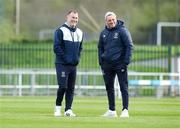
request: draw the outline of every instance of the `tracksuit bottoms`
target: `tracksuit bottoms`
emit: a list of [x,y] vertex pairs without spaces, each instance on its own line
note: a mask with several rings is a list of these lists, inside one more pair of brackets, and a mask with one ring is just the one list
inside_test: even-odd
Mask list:
[[106,88],[107,94],[108,99],[109,109],[113,111],[115,110],[115,94],[114,85],[115,75],[117,75],[120,87],[120,89],[122,96],[122,103],[123,107],[122,111],[124,109],[128,109],[129,98],[128,93],[128,80],[127,69],[127,65],[123,64],[104,64],[102,65],[101,66],[101,67]]
[[74,95],[75,82],[76,78],[76,66],[69,65],[55,64],[56,68],[57,80],[59,87],[57,91],[56,106],[61,106],[62,104],[63,98],[65,94],[65,111],[67,111],[67,110],[72,108],[73,99]]

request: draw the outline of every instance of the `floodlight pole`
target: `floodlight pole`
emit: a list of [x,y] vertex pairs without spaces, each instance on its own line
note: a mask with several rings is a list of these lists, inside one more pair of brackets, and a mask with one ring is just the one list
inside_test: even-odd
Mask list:
[[16,28],[15,26],[16,30],[16,35],[19,35],[20,31],[20,0],[16,0]]

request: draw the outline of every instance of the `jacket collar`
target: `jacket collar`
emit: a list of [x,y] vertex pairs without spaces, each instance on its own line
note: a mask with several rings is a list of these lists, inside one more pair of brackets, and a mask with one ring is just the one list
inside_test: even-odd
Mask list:
[[67,22],[66,22],[62,25],[65,27],[69,29],[70,31],[75,32],[77,28],[78,27],[73,28],[69,26]]

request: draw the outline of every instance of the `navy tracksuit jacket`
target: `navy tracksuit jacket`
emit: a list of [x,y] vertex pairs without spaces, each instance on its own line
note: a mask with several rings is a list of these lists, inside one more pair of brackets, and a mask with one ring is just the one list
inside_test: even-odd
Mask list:
[[114,87],[114,83],[115,75],[117,75],[120,86],[120,88],[122,96],[123,105],[123,109],[128,109],[128,85],[127,66],[131,60],[133,45],[132,39],[130,33],[125,27],[123,22],[119,20],[118,19],[116,27],[111,29],[110,29],[106,27],[105,28],[101,33],[100,35],[98,47],[98,51],[99,63],[101,66],[102,71],[108,97],[109,107],[110,110],[115,110],[115,100]]

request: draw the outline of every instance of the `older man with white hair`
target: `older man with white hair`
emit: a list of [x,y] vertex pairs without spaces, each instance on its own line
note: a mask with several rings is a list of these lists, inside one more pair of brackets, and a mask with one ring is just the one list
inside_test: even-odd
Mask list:
[[116,15],[114,12],[107,12],[105,15],[105,28],[101,33],[99,38],[98,51],[99,63],[101,67],[106,88],[108,100],[109,107],[108,111],[102,116],[109,117],[117,117],[117,114],[115,108],[115,97],[114,84],[115,76],[117,75],[120,86],[120,90],[122,95],[122,104],[123,106],[122,111],[120,117],[129,117],[128,108],[129,99],[128,90],[128,80],[127,67],[131,60],[133,45],[132,39],[130,33],[124,25],[124,21],[117,20]]

